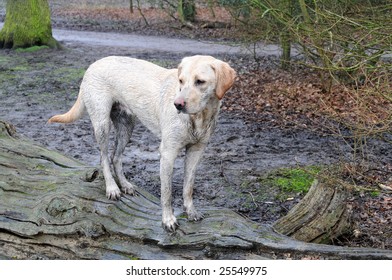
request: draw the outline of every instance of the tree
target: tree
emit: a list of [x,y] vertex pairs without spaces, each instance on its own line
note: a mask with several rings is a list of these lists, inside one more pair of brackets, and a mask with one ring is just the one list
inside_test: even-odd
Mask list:
[[194,22],[195,20],[196,13],[196,9],[195,5],[194,0],[179,0],[178,3],[178,11],[179,17],[182,22],[191,21],[189,22]]
[[24,48],[34,46],[40,46],[45,45],[54,48],[60,47],[60,44],[53,38],[52,33],[49,4],[47,0],[7,0],[6,7],[6,15],[4,27],[0,32],[0,48]]
[[[282,51],[281,62],[281,66],[282,68],[287,70],[289,66],[291,57],[291,35],[289,30],[286,26],[282,25],[282,30],[280,34],[280,38]],[[292,0],[285,0],[281,2],[283,12],[287,14],[287,15],[291,15],[292,13],[293,5]]]
[[306,65],[318,71],[324,92],[330,92],[333,83],[362,85],[368,78],[369,74],[374,73],[382,56],[389,52],[392,38],[390,13],[392,8],[388,0],[354,0],[336,1],[330,0],[326,1],[316,0],[312,1],[302,0],[281,0],[277,1],[265,0],[240,0],[249,1],[255,13],[261,14],[260,18],[277,26],[276,30],[281,30],[282,50],[287,50],[286,57],[283,61],[289,61],[289,45],[290,41],[300,46],[304,54]]
[[160,7],[174,19],[176,20],[180,20],[183,24],[190,26],[188,27],[192,27],[193,26],[189,23],[195,21],[196,13],[196,5],[194,0],[159,0],[158,2]]

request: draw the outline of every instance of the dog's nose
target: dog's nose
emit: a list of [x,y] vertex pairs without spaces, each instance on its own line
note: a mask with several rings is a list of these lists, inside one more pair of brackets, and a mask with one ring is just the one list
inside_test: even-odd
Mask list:
[[174,105],[178,111],[180,111],[184,110],[186,102],[181,98],[182,99],[179,99],[175,100]]

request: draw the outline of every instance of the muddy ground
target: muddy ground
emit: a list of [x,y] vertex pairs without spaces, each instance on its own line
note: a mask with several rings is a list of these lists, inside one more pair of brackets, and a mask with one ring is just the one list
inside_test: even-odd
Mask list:
[[[274,120],[276,116],[264,113],[253,113],[253,108],[236,109],[235,98],[228,98],[224,101],[216,132],[211,139],[203,159],[199,167],[194,195],[196,205],[201,208],[209,206],[229,208],[258,222],[270,224],[285,214],[304,195],[297,193],[285,193],[264,179],[281,168],[314,165],[323,166],[349,161],[353,158],[352,146],[341,138],[330,135],[321,129],[305,125],[280,126]],[[96,46],[64,41],[64,50],[53,50],[45,49],[32,52],[23,52],[12,50],[0,50],[0,119],[5,120],[16,126],[18,132],[46,147],[56,150],[90,165],[99,165],[99,152],[93,136],[91,125],[87,116],[72,125],[47,125],[46,120],[53,115],[67,111],[75,101],[82,76],[89,65],[98,59],[110,55],[121,55],[145,59],[167,67],[175,67],[185,54],[181,53],[135,50],[122,47]],[[383,193],[373,197],[368,193],[357,192],[350,201],[356,210],[353,216],[356,234],[349,234],[336,243],[347,246],[369,246],[392,249],[392,230],[390,212],[383,213],[382,207],[374,209],[373,199],[385,203],[385,208],[390,211],[390,195]],[[138,123],[124,157],[124,167],[127,177],[138,186],[144,188],[157,196],[160,195],[158,139]],[[391,163],[391,145],[381,140],[371,139],[367,144],[367,165],[385,166]],[[237,71],[243,73],[255,66],[253,58],[230,54],[222,54],[217,57],[229,62]],[[182,202],[183,155],[176,161],[173,188],[174,203],[179,207]],[[277,63],[276,57],[265,57],[261,67],[275,70]],[[65,14],[55,18],[54,23],[63,26]],[[115,23],[111,22],[109,30],[99,27],[100,31],[113,31]],[[84,29],[79,23],[75,28]],[[159,27],[155,32],[159,34]]]

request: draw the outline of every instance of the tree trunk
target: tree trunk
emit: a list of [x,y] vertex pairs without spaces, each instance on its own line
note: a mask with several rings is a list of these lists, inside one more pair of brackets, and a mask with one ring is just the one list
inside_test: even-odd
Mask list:
[[194,0],[179,0],[178,3],[178,13],[180,21],[184,23],[187,22],[194,22],[195,20],[196,12],[196,8]]
[[104,182],[99,170],[43,148],[29,141],[18,138],[12,126],[0,120],[0,259],[176,259],[238,259],[283,258],[289,254],[293,258],[301,258],[310,256],[334,259],[392,259],[392,251],[368,248],[350,248],[306,243],[292,239],[276,232],[269,226],[255,223],[227,209],[217,208],[201,209],[206,216],[201,222],[188,222],[180,210],[174,209],[181,227],[173,234],[166,233],[161,226],[161,211],[159,199],[139,188],[137,196],[123,195],[119,201],[106,200]]
[[290,65],[291,55],[291,46],[290,35],[289,31],[285,30],[280,34],[282,52],[281,61],[281,68],[285,70],[288,70]]
[[346,203],[349,193],[344,186],[334,185],[327,182],[319,182],[315,180],[306,196],[296,205],[291,209],[287,215],[277,221],[273,226],[276,231],[302,241],[327,244],[350,230],[349,215],[349,210]]
[[[282,30],[280,34],[280,38],[282,51],[281,59],[281,65],[282,69],[286,70],[288,69],[290,65],[291,55],[291,35],[289,30],[289,26],[287,26],[288,23],[284,24],[280,24],[282,29]],[[291,17],[292,17],[292,0],[283,0],[281,4],[283,12]]]
[[7,0],[5,24],[0,32],[0,48],[25,48],[33,46],[40,46],[45,45],[54,48],[60,47],[59,43],[52,37],[50,13],[49,5],[47,0]]

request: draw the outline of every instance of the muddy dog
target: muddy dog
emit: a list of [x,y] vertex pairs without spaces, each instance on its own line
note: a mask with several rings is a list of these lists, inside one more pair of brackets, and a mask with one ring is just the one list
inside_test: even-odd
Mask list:
[[[183,204],[189,220],[200,220],[204,216],[194,208],[192,196],[196,168],[216,124],[221,101],[224,95],[233,85],[236,73],[227,63],[209,56],[199,56],[185,57],[181,62],[178,69],[166,69],[146,61],[125,57],[116,57],[112,56],[101,59],[92,64],[85,73],[80,89],[79,95],[74,105],[67,113],[51,117],[48,123],[70,123],[80,118],[86,109],[90,117],[100,150],[102,167],[106,185],[106,194],[109,199],[120,199],[121,191],[128,194],[134,194],[134,187],[125,177],[123,170],[121,156],[130,139],[135,124],[136,118],[161,139],[160,148],[160,168],[162,219],[163,227],[169,231],[175,231],[178,226],[172,207],[172,178],[174,161],[182,148],[186,149],[183,195]],[[111,126],[111,120],[116,133],[116,141],[112,161],[114,171],[120,185],[120,190],[111,172],[110,161],[108,154],[109,131]]]

